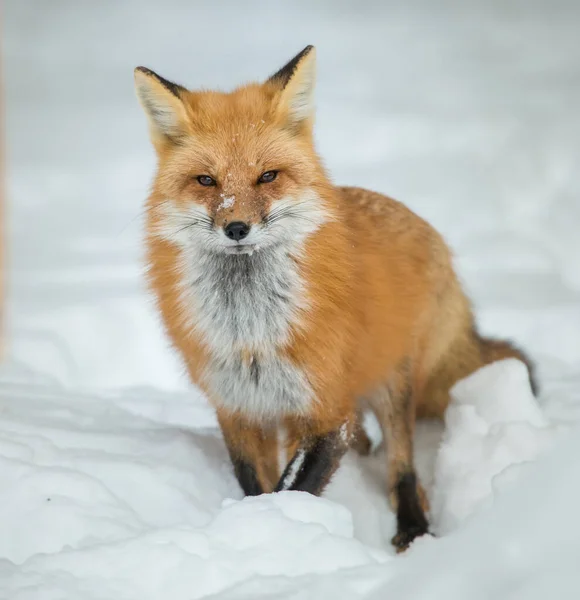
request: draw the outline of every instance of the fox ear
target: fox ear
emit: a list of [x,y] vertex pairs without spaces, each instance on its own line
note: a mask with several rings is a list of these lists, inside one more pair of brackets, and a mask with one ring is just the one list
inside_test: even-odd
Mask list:
[[175,141],[183,134],[187,120],[187,115],[181,95],[186,89],[163,78],[145,67],[137,67],[134,72],[136,92],[142,106],[149,120],[151,134],[155,142],[163,139]]
[[316,72],[315,67],[315,46],[309,45],[278,71],[268,79],[267,83],[273,84],[279,87],[281,91],[278,102],[278,110],[284,112],[292,127],[299,127],[304,124],[311,125],[314,115],[314,92]]

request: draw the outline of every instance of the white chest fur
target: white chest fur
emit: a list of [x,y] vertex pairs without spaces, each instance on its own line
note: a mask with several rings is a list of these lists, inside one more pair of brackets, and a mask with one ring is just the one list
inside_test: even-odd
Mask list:
[[306,305],[305,290],[295,263],[289,254],[281,248],[258,251],[251,255],[227,255],[209,252],[187,257],[184,297],[191,316],[191,325],[202,337],[210,349],[212,357],[205,374],[206,382],[214,396],[213,400],[232,410],[238,410],[254,418],[276,418],[286,415],[304,413],[311,402],[312,392],[305,373],[278,351],[289,341],[291,327],[299,322],[300,312]]

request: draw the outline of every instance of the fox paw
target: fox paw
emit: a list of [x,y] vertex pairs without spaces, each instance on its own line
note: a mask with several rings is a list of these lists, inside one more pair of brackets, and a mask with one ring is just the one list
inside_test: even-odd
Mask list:
[[397,553],[401,553],[405,551],[415,539],[424,535],[431,535],[427,528],[422,526],[411,526],[403,530],[398,531],[396,535],[392,538],[391,543],[395,548]]

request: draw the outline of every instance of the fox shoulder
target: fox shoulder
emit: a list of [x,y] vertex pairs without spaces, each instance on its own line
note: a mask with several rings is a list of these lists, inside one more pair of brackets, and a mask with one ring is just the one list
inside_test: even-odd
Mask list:
[[446,248],[446,244],[437,230],[403,203],[383,194],[357,187],[338,187],[337,191],[341,194],[344,218],[353,226],[367,229],[369,234],[375,233],[386,241],[409,237],[429,246],[441,246]]

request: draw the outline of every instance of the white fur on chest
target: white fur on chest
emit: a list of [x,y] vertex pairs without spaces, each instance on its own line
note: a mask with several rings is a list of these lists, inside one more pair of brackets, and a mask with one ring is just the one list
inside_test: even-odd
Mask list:
[[289,361],[277,355],[253,359],[249,363],[238,356],[232,356],[225,360],[216,360],[208,367],[206,375],[207,383],[214,392],[216,401],[222,406],[233,411],[239,411],[253,419],[275,420],[285,416],[305,414],[311,403],[312,391],[303,371]]
[[214,401],[232,410],[238,410],[252,418],[275,418],[287,415],[304,413],[310,404],[312,392],[305,373],[278,351],[289,342],[291,327],[299,326],[300,312],[306,305],[305,290],[295,262],[284,248],[276,248],[256,252],[252,255],[228,255],[208,252],[194,255],[184,254],[186,277],[184,281],[183,297],[191,319],[191,326],[204,340],[212,356],[205,373],[205,381],[212,392]]

